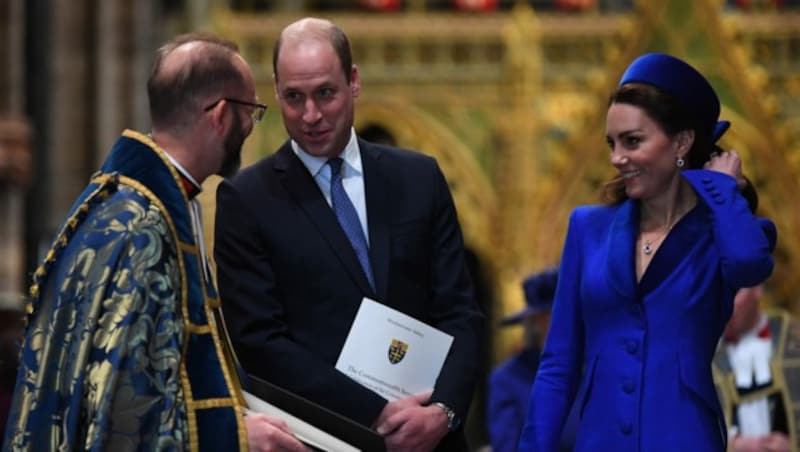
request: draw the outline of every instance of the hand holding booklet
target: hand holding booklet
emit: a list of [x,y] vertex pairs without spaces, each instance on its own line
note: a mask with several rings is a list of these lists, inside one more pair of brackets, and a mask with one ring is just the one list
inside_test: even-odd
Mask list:
[[[453,337],[403,313],[364,297],[336,364],[336,369],[390,401],[418,394],[433,389],[453,341]],[[316,450],[336,452],[385,451],[384,439],[374,431],[327,409],[265,381],[249,375],[249,392],[243,392],[249,409],[282,418],[296,437]]]
[[335,367],[341,372],[390,401],[418,394],[433,389],[453,341],[453,337],[414,318],[370,299],[364,298],[357,313]]

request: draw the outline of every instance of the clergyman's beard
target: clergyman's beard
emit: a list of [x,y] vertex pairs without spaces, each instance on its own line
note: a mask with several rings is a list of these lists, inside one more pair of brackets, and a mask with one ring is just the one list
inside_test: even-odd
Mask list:
[[225,178],[229,178],[236,174],[241,164],[241,153],[243,144],[246,137],[241,131],[241,122],[237,118],[225,139],[224,144],[224,151],[223,160],[217,174]]

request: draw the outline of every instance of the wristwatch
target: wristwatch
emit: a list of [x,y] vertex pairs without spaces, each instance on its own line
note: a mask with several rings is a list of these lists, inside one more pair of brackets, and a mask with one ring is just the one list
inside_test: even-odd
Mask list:
[[441,402],[434,402],[433,405],[437,406],[443,410],[447,417],[448,421],[447,427],[450,432],[457,430],[460,426],[461,422],[457,417],[455,412],[451,408],[445,404]]

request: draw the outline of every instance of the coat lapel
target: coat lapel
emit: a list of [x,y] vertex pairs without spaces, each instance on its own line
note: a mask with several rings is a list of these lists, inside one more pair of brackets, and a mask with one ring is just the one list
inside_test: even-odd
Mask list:
[[639,202],[628,200],[621,204],[615,215],[611,228],[606,264],[609,269],[609,277],[611,285],[621,296],[628,298],[643,298],[663,283],[686,256],[704,231],[702,224],[705,213],[702,208],[696,207],[675,225],[659,247],[640,281],[637,284],[635,273],[636,239],[638,234]]
[[609,236],[606,267],[608,271],[610,285],[622,296],[629,300],[637,297],[637,286],[635,270],[635,242],[638,232],[638,224],[639,212],[638,203],[631,200],[625,200],[615,212]]
[[643,296],[654,290],[679,266],[681,261],[685,259],[691,249],[697,242],[704,232],[702,226],[703,221],[708,221],[709,225],[713,220],[702,220],[705,214],[698,204],[676,224],[665,238],[655,254],[640,282],[640,291]]
[[294,153],[288,140],[277,152],[276,157],[275,170],[280,181],[290,195],[303,210],[310,222],[314,224],[319,233],[328,243],[339,260],[363,293],[369,296],[374,296],[373,292],[357,258],[355,251],[332,210],[321,193],[317,184],[303,163]]
[[375,282],[378,301],[386,300],[390,262],[390,235],[389,226],[391,219],[389,192],[386,175],[384,175],[380,163],[381,153],[378,148],[362,140],[359,140],[364,177],[370,247],[369,253]]

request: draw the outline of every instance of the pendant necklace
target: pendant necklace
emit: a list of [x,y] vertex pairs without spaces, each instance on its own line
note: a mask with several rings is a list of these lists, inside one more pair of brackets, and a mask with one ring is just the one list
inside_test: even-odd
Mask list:
[[644,243],[641,248],[642,253],[646,256],[650,256],[655,250],[656,245],[663,241],[672,229],[688,211],[692,209],[696,202],[692,201],[688,206],[688,208],[682,208],[687,205],[684,202],[684,206],[676,206],[672,221],[667,222],[664,228],[664,232],[654,239],[645,239],[642,235],[642,239]]
[[[645,240],[645,244],[642,247],[642,251],[645,255],[649,256],[653,251],[653,241],[651,240]],[[666,232],[664,234],[656,240],[659,240],[666,236]]]
[[675,223],[671,223],[666,229],[666,231],[657,238],[653,240],[644,239],[644,244],[642,247],[642,251],[647,257],[653,253],[654,249],[653,245],[656,244],[665,238],[666,236],[671,230]]

